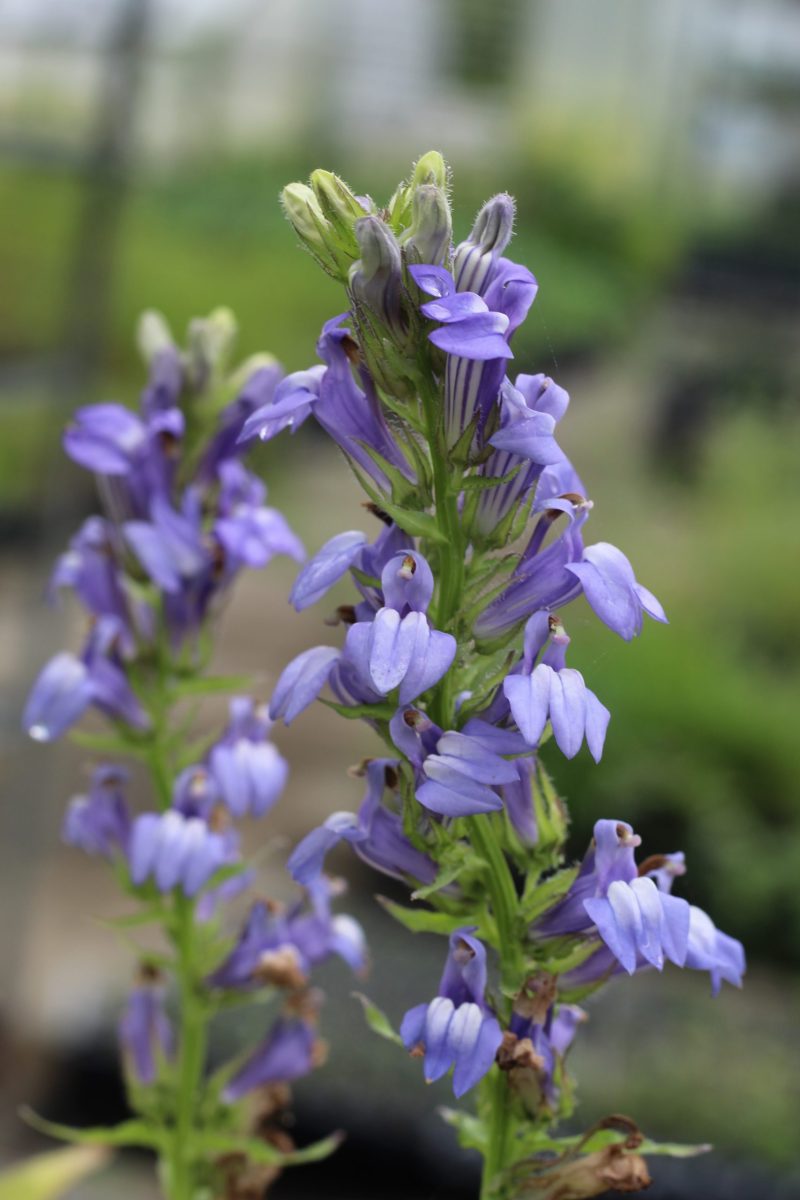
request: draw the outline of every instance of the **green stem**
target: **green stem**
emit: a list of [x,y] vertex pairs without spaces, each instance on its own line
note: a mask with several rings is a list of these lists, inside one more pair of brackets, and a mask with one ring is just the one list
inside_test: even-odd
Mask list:
[[495,1194],[493,1187],[494,1181],[505,1166],[509,1147],[510,1123],[510,1093],[506,1074],[494,1065],[484,1083],[484,1093],[488,1102],[487,1148],[484,1158],[481,1183],[480,1200],[490,1200]]
[[[422,383],[421,395],[431,458],[437,524],[442,536],[438,544],[439,590],[436,612],[436,627],[447,630],[452,624],[461,606],[465,575],[465,539],[458,509],[458,487],[452,478],[444,438],[440,394]],[[470,840],[486,865],[485,881],[497,930],[497,948],[500,959],[503,1015],[509,1016],[508,997],[515,995],[522,983],[524,963],[518,919],[519,903],[513,877],[489,816],[479,815],[466,819]],[[494,1066],[484,1082],[488,1113],[487,1126],[488,1142],[483,1164],[481,1200],[490,1200],[494,1180],[506,1165],[511,1131],[511,1096],[505,1072]],[[454,673],[451,669],[439,684],[431,707],[435,720],[444,729],[452,728],[456,716],[453,695]]]
[[205,1015],[197,994],[194,961],[194,903],[181,893],[175,893],[175,925],[173,939],[177,953],[176,972],[178,987],[180,1023],[180,1047],[177,1071],[174,1136],[170,1150],[168,1174],[171,1200],[194,1200],[195,1190],[193,1140],[196,1113],[206,1054],[206,1030]]
[[516,993],[522,984],[523,962],[520,934],[517,918],[519,904],[516,890],[508,863],[495,837],[489,818],[485,815],[477,815],[467,819],[470,840],[487,865],[486,882],[498,936],[498,949],[501,965],[501,980],[504,993]]

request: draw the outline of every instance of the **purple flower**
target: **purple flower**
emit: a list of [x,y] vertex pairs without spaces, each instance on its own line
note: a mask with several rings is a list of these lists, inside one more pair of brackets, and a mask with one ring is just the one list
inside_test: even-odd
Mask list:
[[580,582],[589,604],[600,619],[623,639],[628,641],[641,632],[645,612],[658,622],[667,623],[667,618],[661,605],[655,596],[636,581],[631,563],[620,550],[607,543],[598,543],[585,549],[581,561],[565,564],[565,569],[573,574]]
[[684,965],[687,955],[690,913],[687,902],[662,892],[650,878],[636,878],[629,882],[618,880],[611,883],[605,896],[585,899],[584,908],[597,927],[599,935],[626,971],[633,975],[640,957],[660,971],[666,958],[680,966]]
[[661,971],[666,960],[710,973],[715,995],[723,979],[740,986],[745,967],[744,952],[740,942],[718,931],[705,913],[670,893],[669,887],[683,865],[682,856],[671,855],[644,862],[642,875],[635,862],[634,851],[641,841],[628,824],[602,819],[595,826],[593,843],[567,896],[537,922],[537,931],[546,936],[593,931],[605,944],[580,967],[564,976],[565,986],[574,987],[596,982],[620,968],[631,974],[650,965]]
[[589,749],[596,762],[601,758],[610,713],[587,687],[579,671],[567,668],[556,671],[544,663],[539,663],[530,675],[510,675],[504,680],[503,687],[512,715],[527,743],[537,747],[549,717],[557,744],[567,758],[576,756],[585,737]]
[[287,909],[258,902],[252,907],[238,941],[226,959],[210,978],[209,983],[215,987],[252,989],[267,982],[290,988],[304,987],[311,969],[336,953],[355,971],[362,970],[366,962],[367,952],[363,931],[356,921],[346,914],[331,912],[331,899],[338,893],[336,885],[318,874],[309,881],[307,892],[310,908],[303,901]]
[[92,630],[81,658],[65,652],[58,654],[44,667],[33,686],[23,714],[23,728],[35,740],[44,742],[58,738],[79,719],[91,704],[113,718],[121,720],[137,728],[146,728],[149,721],[131,688],[116,656],[115,647],[119,639],[119,624],[115,617],[104,617],[99,620]]
[[147,446],[147,429],[139,417],[120,404],[108,403],[81,407],[75,412],[72,423],[64,433],[64,448],[73,461],[98,474],[124,475],[129,472],[133,463]]
[[366,764],[367,790],[357,815],[347,812],[335,812],[324,823],[305,837],[294,850],[287,863],[287,869],[298,883],[309,885],[321,875],[327,853],[341,841],[350,842],[359,856],[367,863],[385,874],[401,879],[410,877],[426,884],[433,882],[437,872],[436,864],[410,842],[403,830],[402,815],[382,803],[386,788],[395,791],[398,782],[396,761],[389,759],[375,759]]
[[540,1089],[547,1103],[552,1107],[557,1103],[559,1092],[556,1081],[559,1068],[563,1068],[563,1061],[579,1027],[587,1018],[586,1012],[577,1005],[563,1003],[548,1009],[543,1020],[538,1021],[531,1017],[524,1017],[516,1011],[512,1013],[510,1029],[519,1042],[528,1039],[534,1059],[530,1059],[527,1055],[513,1056],[508,1064],[515,1089],[520,1090],[523,1081],[521,1075],[533,1068]]
[[155,496],[151,504],[149,521],[128,521],[124,527],[125,536],[134,553],[151,579],[159,588],[168,593],[178,593],[185,583],[210,570],[212,561],[208,546],[203,537],[198,508],[187,501],[182,512],[176,511],[163,497]]
[[83,524],[78,532],[70,541],[68,550],[59,556],[49,586],[50,595],[60,588],[71,588],[89,613],[97,617],[108,615],[115,616],[126,631],[130,623],[129,605],[124,586],[124,576],[120,566],[120,550],[118,533],[111,523],[100,517],[90,517]]
[[91,677],[86,664],[71,654],[62,652],[49,661],[43,669],[34,684],[26,704],[23,716],[23,728],[34,740],[44,742],[58,738],[79,719],[95,698]]
[[457,647],[452,635],[432,629],[425,615],[414,610],[403,617],[393,608],[384,607],[377,612],[373,621],[357,622],[348,629],[343,655],[365,687],[385,697],[398,688],[399,704],[407,704],[438,682],[451,666]]
[[362,306],[381,321],[391,330],[402,334],[404,327],[401,303],[402,289],[402,268],[400,248],[394,235],[385,222],[378,216],[367,215],[355,222],[354,231],[362,257],[350,268],[348,284],[349,290],[356,303],[356,311]]
[[165,1010],[163,985],[155,982],[145,982],[134,988],[131,992],[119,1026],[119,1038],[124,1058],[137,1084],[149,1086],[157,1079],[159,1060],[170,1060],[174,1055],[174,1032]]
[[222,1092],[224,1102],[233,1104],[249,1092],[269,1084],[290,1082],[309,1073],[313,1068],[317,1059],[317,1043],[314,1025],[299,1017],[283,1016],[276,1022],[269,1034],[231,1079]]
[[[270,440],[284,429],[288,428],[293,433],[300,427],[310,414],[319,397],[321,380],[326,368],[320,364],[307,370],[296,372],[286,377],[277,387],[272,398],[258,408],[248,417],[239,436],[239,442],[245,442],[256,436],[265,441]],[[255,384],[254,376],[247,388]]]
[[746,966],[744,950],[741,942],[717,929],[710,917],[702,910],[695,906],[690,906],[688,942],[685,964],[690,969],[709,971],[714,997],[720,992],[722,980],[741,988]]
[[[488,644],[498,638],[503,639],[520,624],[537,611],[562,608],[580,594],[581,586],[576,576],[566,566],[583,556],[582,527],[591,508],[578,489],[580,481],[569,463],[563,460],[558,464],[543,470],[536,493],[535,508],[542,511],[528,544],[505,589],[490,601],[475,621],[474,631],[479,642]],[[567,525],[556,539],[543,548],[544,540],[555,520],[563,515],[567,516]]]
[[392,556],[386,563],[381,574],[381,586],[385,603],[389,608],[394,609],[404,618],[410,612],[426,613],[432,599],[434,590],[434,580],[432,572],[425,558],[417,550],[403,550]]
[[218,469],[221,485],[218,517],[213,524],[213,533],[224,554],[224,567],[228,574],[244,566],[258,569],[264,567],[277,554],[283,554],[301,562],[306,555],[303,546],[279,510],[263,505],[267,490],[264,484],[237,461],[224,462]]
[[424,1054],[425,1081],[434,1082],[454,1066],[453,1085],[454,1094],[459,1097],[469,1090],[490,1070],[503,1038],[499,1024],[485,1001],[486,975],[486,953],[482,943],[472,936],[472,929],[465,928],[454,931],[449,940],[450,949],[437,995],[429,1004],[421,1004],[405,1013],[400,1032],[404,1044],[411,1053]]
[[512,825],[523,845],[531,847],[536,845],[538,840],[537,820],[532,793],[532,778],[536,769],[535,762],[528,758],[518,758],[512,764],[516,772],[516,778],[508,783],[502,785],[500,789],[503,804]]
[[289,771],[288,763],[268,739],[271,723],[265,712],[258,711],[250,698],[235,698],[230,705],[231,721],[224,736],[212,749],[209,756],[209,768],[220,798],[236,818],[249,814],[259,818],[277,801],[285,786]]
[[340,651],[326,646],[317,646],[302,653],[289,663],[279,678],[269,706],[269,715],[274,720],[282,719],[288,725],[317,698],[327,682],[333,668],[340,656]]
[[509,513],[516,510],[532,492],[545,467],[561,461],[564,455],[553,438],[554,426],[568,406],[568,395],[546,376],[519,375],[513,386],[507,378],[500,386],[500,428],[489,440],[495,450],[480,468],[480,474],[489,479],[503,479],[510,475],[508,481],[480,493],[475,518],[475,528],[486,537],[490,536]]
[[441,327],[434,330],[428,335],[430,341],[447,353],[466,359],[480,361],[511,358],[513,355],[503,335],[508,330],[509,320],[503,313],[491,312],[482,297],[472,292],[456,292],[454,280],[445,268],[436,266],[412,265],[408,271],[421,291],[436,298],[421,305],[420,311],[431,320],[441,322]]
[[187,897],[194,897],[210,880],[220,868],[231,863],[231,843],[223,835],[211,831],[204,820],[197,817],[187,818],[174,809],[162,814],[145,813],[135,819],[132,830],[129,851],[129,861],[132,882],[139,887],[151,878],[160,892],[165,893],[179,886]]
[[127,853],[131,824],[131,818],[124,795],[124,785],[127,781],[127,771],[111,766],[102,766],[94,770],[88,794],[71,799],[62,828],[62,838],[67,844],[78,847],[89,854],[110,858],[117,852]]
[[367,536],[359,531],[346,531],[331,538],[300,571],[290,593],[289,600],[298,612],[316,603],[349,569],[358,559],[367,543]]

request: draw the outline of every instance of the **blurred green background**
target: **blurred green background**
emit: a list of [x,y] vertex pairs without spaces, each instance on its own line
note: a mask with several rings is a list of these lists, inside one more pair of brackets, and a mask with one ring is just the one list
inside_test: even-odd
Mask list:
[[[440,148],[452,164],[459,235],[485,197],[502,188],[518,197],[518,233],[511,252],[537,274],[541,292],[515,343],[517,369],[550,372],[573,396],[561,437],[595,501],[589,536],[621,545],[672,620],[627,647],[581,610],[570,619],[574,662],[614,714],[602,766],[585,756],[551,764],[573,811],[576,856],[600,814],[632,820],[650,852],[685,848],[690,869],[683,891],[747,944],[752,984],[712,1004],[694,978],[636,981],[623,1011],[619,992],[598,1007],[579,1059],[587,1117],[629,1107],[650,1132],[715,1141],[724,1154],[785,1172],[794,1161],[800,1104],[797,1015],[800,963],[800,470],[800,236],[800,8],[789,0],[551,3],[546,0],[409,0],[403,5],[367,0],[8,0],[0,6],[0,390],[0,528],[3,534],[4,755],[0,901],[5,986],[2,1147],[14,1154],[20,1134],[10,1115],[18,1101],[55,1084],[63,1057],[107,1029],[125,982],[125,956],[105,957],[107,935],[87,929],[86,916],[109,902],[104,880],[56,846],[60,810],[81,776],[75,754],[31,751],[16,732],[27,682],[46,654],[75,634],[75,614],[48,615],[41,602],[50,560],[92,501],[86,480],[60,458],[59,432],[74,405],[112,397],[133,402],[142,381],[132,333],[141,308],[159,307],[180,336],[190,317],[225,303],[239,316],[241,354],[271,349],[290,370],[311,364],[318,326],[343,305],[338,290],[297,247],[276,201],[281,185],[324,165],[381,200],[424,149]],[[363,524],[353,483],[332,449],[306,430],[263,451],[264,477],[312,551],[336,530]],[[294,839],[329,810],[357,800],[343,768],[371,747],[321,714],[283,740],[300,763],[275,831]],[[321,638],[318,614],[293,617],[283,601],[292,573],[282,565],[247,583],[221,652],[226,662],[261,666],[266,687],[289,653]],[[342,859],[379,949],[372,992],[400,1014],[392,984],[400,967],[421,976],[400,988],[412,1003],[436,981],[438,946],[417,955],[368,905],[374,882]],[[343,975],[334,976],[331,1021],[376,1087],[375,1047],[365,1047]],[[339,1102],[345,1059],[334,1052],[309,1112]],[[409,1070],[394,1102],[406,1120],[420,1100]]]

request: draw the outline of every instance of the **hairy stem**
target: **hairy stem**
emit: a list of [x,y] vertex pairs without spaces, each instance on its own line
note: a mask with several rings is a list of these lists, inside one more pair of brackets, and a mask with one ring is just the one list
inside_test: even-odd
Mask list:
[[194,960],[194,902],[178,892],[175,898],[175,924],[173,938],[177,955],[176,970],[178,989],[180,1029],[180,1042],[175,1101],[175,1126],[169,1157],[169,1172],[170,1200],[194,1200],[195,1190],[194,1157],[192,1144],[197,1106],[206,1054],[206,1032],[205,1015],[197,995]]

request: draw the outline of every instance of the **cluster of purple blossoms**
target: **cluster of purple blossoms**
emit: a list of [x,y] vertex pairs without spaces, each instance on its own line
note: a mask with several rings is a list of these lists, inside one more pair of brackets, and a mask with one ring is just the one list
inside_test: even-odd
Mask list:
[[[510,374],[511,344],[538,291],[534,275],[506,256],[514,219],[514,201],[500,194],[483,206],[467,239],[453,247],[447,173],[440,156],[429,154],[383,209],[324,171],[284,190],[286,212],[306,248],[346,289],[347,311],[325,323],[317,347],[320,364],[289,376],[245,424],[241,439],[271,439],[313,417],[342,450],[382,526],[376,537],[355,529],[334,536],[302,567],[289,597],[298,612],[324,599],[333,586],[348,578],[354,593],[326,622],[345,627],[341,643],[309,648],[285,667],[270,701],[270,717],[289,724],[327,690],[326,703],[367,723],[381,738],[384,756],[365,762],[366,794],[358,813],[336,812],[301,842],[288,862],[295,879],[310,887],[320,878],[326,853],[343,841],[375,869],[406,881],[429,907],[391,910],[411,928],[450,933],[450,951],[436,998],[407,1012],[400,1033],[406,1048],[424,1057],[425,1077],[436,1080],[451,1068],[457,1096],[498,1071],[507,1073],[509,1089],[495,1103],[557,1117],[565,1053],[584,1014],[573,1002],[613,975],[671,963],[709,972],[715,993],[723,979],[739,986],[744,969],[743,948],[669,888],[684,862],[677,853],[634,862],[635,835],[624,822],[599,820],[591,848],[579,869],[563,865],[568,820],[541,759],[548,739],[569,759],[585,745],[596,762],[602,755],[611,713],[567,654],[566,608],[581,597],[604,625],[628,642],[641,632],[645,614],[661,624],[668,620],[658,599],[639,581],[625,553],[606,542],[586,543],[586,528],[593,506],[583,482],[555,439],[570,397],[545,374]],[[500,986],[489,984],[487,945],[498,959]]]
[[[151,1124],[175,1197],[216,1193],[221,1129],[230,1131],[232,1150],[248,1131],[246,1097],[305,1075],[322,1060],[324,1045],[316,1034],[320,997],[311,984],[311,969],[336,954],[358,972],[367,964],[363,932],[353,919],[332,909],[341,888],[319,872],[291,908],[256,901],[240,935],[232,939],[230,905],[256,882],[256,872],[244,861],[237,820],[263,817],[279,799],[288,780],[288,764],[271,739],[272,721],[265,707],[242,695],[230,698],[228,722],[216,738],[192,741],[187,720],[173,711],[184,699],[233,688],[235,682],[205,677],[215,615],[242,567],[261,568],[277,553],[302,561],[304,549],[280,513],[265,505],[265,485],[244,465],[240,434],[249,416],[280,389],[282,373],[275,363],[258,360],[226,379],[221,362],[226,325],[219,315],[193,325],[193,350],[184,354],[168,338],[161,324],[138,414],[116,403],[81,408],[67,429],[63,442],[70,458],[95,474],[105,515],[88,518],[57,563],[49,592],[74,591],[89,621],[81,654],[60,653],[40,672],[25,709],[24,727],[36,741],[62,736],[93,705],[110,720],[112,735],[86,735],[84,743],[149,767],[155,800],[150,810],[134,812],[128,800],[129,771],[109,762],[94,767],[86,793],[71,800],[63,824],[64,841],[112,864],[126,894],[140,906],[142,920],[160,923],[172,954],[154,956],[145,948],[118,1031],[133,1106]],[[205,1022],[233,999],[252,991],[254,1001],[277,997],[280,1010],[257,1048],[216,1076],[204,1077]],[[215,1131],[214,1153],[204,1151],[197,1122],[210,1121]],[[161,1118],[153,1117],[155,1093],[170,1097]],[[167,1120],[175,1135],[165,1140],[157,1120]],[[201,995],[203,1021],[193,1011]]]

